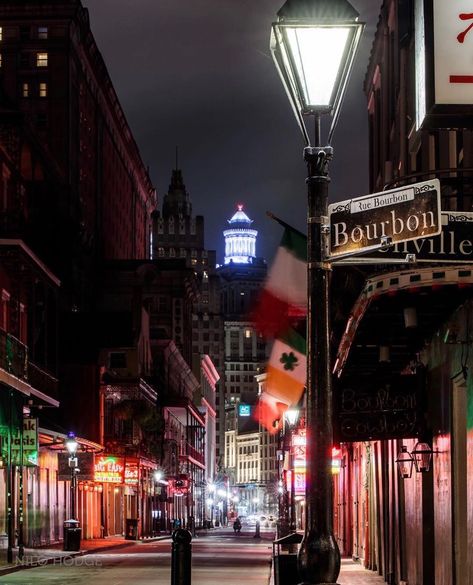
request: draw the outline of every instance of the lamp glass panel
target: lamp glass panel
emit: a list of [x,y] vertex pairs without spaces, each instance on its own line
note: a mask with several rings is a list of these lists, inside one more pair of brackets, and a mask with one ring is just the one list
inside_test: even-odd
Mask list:
[[402,446],[400,451],[397,457],[396,461],[401,478],[405,479],[411,477],[414,460],[410,453],[407,450],[407,446]]
[[430,469],[432,454],[432,450],[428,444],[424,443],[418,443],[415,447],[412,454],[414,458],[414,463],[417,472],[421,473],[428,472]]
[[78,444],[76,440],[72,438],[68,438],[65,442],[65,445],[68,451],[71,455],[75,454],[77,450]]
[[286,410],[285,415],[286,419],[289,424],[289,425],[294,426],[296,423],[299,417],[299,410],[296,408],[288,408],[290,409]]
[[286,27],[286,35],[306,106],[332,107],[335,94],[335,85],[339,77],[339,71],[342,66],[346,47],[351,31],[350,27]]

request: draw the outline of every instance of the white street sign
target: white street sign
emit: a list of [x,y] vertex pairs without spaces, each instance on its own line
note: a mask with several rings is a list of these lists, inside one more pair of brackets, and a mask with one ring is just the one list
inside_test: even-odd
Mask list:
[[330,258],[334,259],[377,250],[388,242],[394,244],[436,235],[441,232],[440,185],[439,180],[435,179],[399,188],[373,194],[336,203],[329,205],[330,241]]

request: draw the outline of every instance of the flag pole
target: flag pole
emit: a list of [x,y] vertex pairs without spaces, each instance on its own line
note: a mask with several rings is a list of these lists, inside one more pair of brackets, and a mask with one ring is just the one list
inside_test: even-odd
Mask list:
[[266,214],[268,217],[272,219],[278,223],[283,227],[292,231],[296,232],[305,238],[306,238],[306,234],[304,234],[283,220],[278,217],[270,211],[267,211]]

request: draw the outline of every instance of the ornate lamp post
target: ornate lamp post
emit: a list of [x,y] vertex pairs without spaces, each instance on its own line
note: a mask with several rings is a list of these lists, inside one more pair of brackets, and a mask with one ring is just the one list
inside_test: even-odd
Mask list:
[[296,426],[298,421],[300,412],[298,408],[292,407],[285,412],[285,418],[290,432],[289,435],[290,439],[289,444],[289,468],[291,472],[291,485],[289,511],[289,528],[290,532],[295,532],[297,528],[295,509],[295,484],[294,461],[292,439],[292,432]]
[[69,454],[69,467],[71,472],[70,491],[70,499],[71,519],[76,521],[76,479],[77,459],[76,455],[77,453],[78,443],[73,433],[69,433],[68,437],[65,441],[65,446]]
[[69,454],[69,459],[68,461],[71,474],[70,485],[70,519],[64,522],[64,538],[63,549],[69,551],[78,551],[80,548],[81,532],[80,524],[77,519],[76,508],[77,474],[79,470],[77,466],[78,462],[77,455],[78,443],[75,437],[74,433],[70,432],[65,440],[65,447]]
[[[340,554],[333,533],[332,473],[331,468],[333,440],[329,305],[331,263],[327,257],[329,238],[327,219],[329,174],[328,166],[333,154],[332,146],[321,146],[321,130],[320,119],[323,114],[332,114],[332,124],[328,138],[329,144],[337,119],[358,44],[364,25],[358,22],[358,14],[347,0],[287,0],[278,13],[278,20],[272,25],[271,46],[272,54],[305,140],[304,158],[308,168],[308,255],[307,402],[307,457],[305,534],[298,557],[298,570],[304,584],[335,584],[340,568]],[[314,118],[315,123],[313,147],[304,121],[307,116]]]

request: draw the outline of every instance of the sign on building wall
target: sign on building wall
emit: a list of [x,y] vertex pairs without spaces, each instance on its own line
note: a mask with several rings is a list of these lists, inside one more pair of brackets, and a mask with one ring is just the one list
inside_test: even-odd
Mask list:
[[392,375],[385,379],[378,379],[374,376],[369,380],[345,379],[337,390],[335,402],[337,410],[334,420],[334,434],[338,442],[353,442],[402,438],[414,438],[421,433],[423,421],[423,407],[425,380],[421,372],[414,375]]
[[134,458],[127,458],[126,459],[124,475],[124,481],[126,485],[137,485],[139,482],[139,460]]
[[[13,429],[11,437],[11,465],[35,466],[38,465],[38,420],[31,418],[23,418],[23,430],[21,433],[20,429]],[[8,431],[1,436],[1,457],[5,465],[8,464],[9,449],[8,448]],[[23,460],[21,464],[21,450],[23,447]]]
[[124,458],[108,455],[103,456],[99,456],[95,458],[95,468],[94,481],[106,483],[116,483],[121,484],[124,482],[125,462]]
[[472,122],[468,117],[473,111],[473,61],[471,57],[473,53],[473,8],[470,0],[415,0],[415,57],[416,125],[418,129],[423,125],[434,127],[472,127]]
[[[93,452],[87,452],[77,451],[77,466],[79,471],[76,472],[76,477],[78,481],[94,481],[95,473],[94,467],[95,463],[95,456]],[[62,453],[58,453],[58,481],[68,481],[71,477],[71,469],[69,465],[69,453],[66,452]]]
[[473,6],[471,0],[434,0],[434,43],[435,65],[435,100],[437,104],[473,104]]

